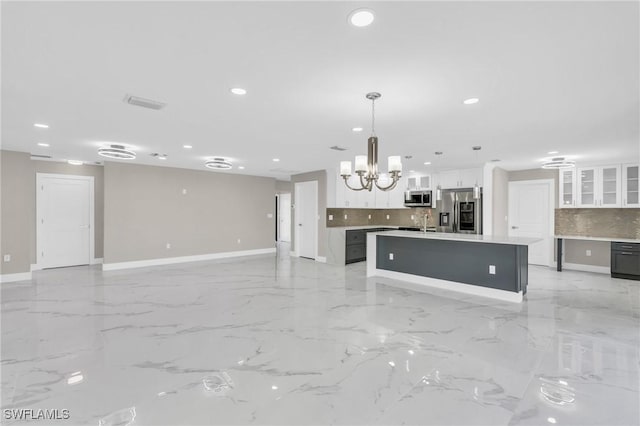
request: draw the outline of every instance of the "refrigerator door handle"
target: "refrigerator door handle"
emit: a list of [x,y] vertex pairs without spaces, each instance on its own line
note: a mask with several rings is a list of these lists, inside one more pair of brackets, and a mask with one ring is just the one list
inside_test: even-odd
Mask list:
[[459,217],[458,204],[457,200],[454,200],[453,207],[454,210],[453,213],[454,218],[452,228],[453,232],[456,233],[458,232]]

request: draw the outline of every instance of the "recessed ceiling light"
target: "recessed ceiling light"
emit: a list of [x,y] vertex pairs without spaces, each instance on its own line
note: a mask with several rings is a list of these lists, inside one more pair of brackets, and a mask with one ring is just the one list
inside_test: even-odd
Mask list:
[[415,170],[409,170],[409,173],[415,173]]
[[49,125],[46,124],[36,123],[35,122],[34,127],[41,128],[49,128]]
[[475,104],[479,102],[479,98],[470,98],[463,101],[463,103],[467,105]]
[[361,127],[356,127],[352,128],[352,131],[355,132],[362,132],[363,130],[363,128]]
[[43,147],[48,147],[51,146],[47,143],[39,143],[36,145]]
[[183,145],[183,148],[187,149],[191,149],[193,148],[192,145]]
[[238,166],[238,169],[244,170],[245,168],[245,166]]
[[168,158],[165,156],[158,156],[158,159],[161,160],[165,160]]
[[231,93],[232,93],[236,95],[245,95],[247,92],[247,90],[243,88],[232,88],[230,89]]
[[279,158],[275,158],[271,161],[275,162],[279,162],[281,160]]
[[431,165],[431,162],[427,161],[428,162],[424,162],[424,165]]
[[78,160],[68,160],[67,163],[71,165],[82,165],[83,163],[82,161]]
[[107,158],[128,160],[136,158],[136,153],[128,149],[123,145],[113,144],[102,147],[98,149],[98,154],[102,156]]
[[550,155],[557,154],[560,152],[558,151],[549,151],[548,154]]
[[359,27],[365,27],[369,25],[374,21],[375,17],[374,12],[369,9],[356,9],[350,13],[348,19],[350,23],[354,26]]

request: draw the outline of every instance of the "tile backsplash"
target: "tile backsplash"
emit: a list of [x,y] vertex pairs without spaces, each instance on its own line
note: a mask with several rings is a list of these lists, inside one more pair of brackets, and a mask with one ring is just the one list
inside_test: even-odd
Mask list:
[[640,239],[640,208],[565,208],[555,210],[555,235],[599,237],[608,238],[617,238]]
[[436,226],[435,209],[427,208],[410,208],[388,209],[356,208],[326,208],[326,224],[327,228],[335,227],[356,226],[419,226],[423,226],[424,222],[424,215],[427,214],[427,226],[431,227]]

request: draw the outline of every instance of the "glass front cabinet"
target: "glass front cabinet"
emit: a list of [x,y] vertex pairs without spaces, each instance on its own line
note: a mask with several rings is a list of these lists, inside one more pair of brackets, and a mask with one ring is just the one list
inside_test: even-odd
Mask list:
[[640,207],[639,190],[639,164],[626,164],[622,166],[622,207]]
[[576,207],[576,170],[572,168],[573,169],[568,169],[560,170],[559,199],[559,205],[563,208]]
[[576,174],[577,178],[577,207],[622,207],[621,186],[621,166],[615,165],[613,166],[606,166],[583,168],[578,169]]

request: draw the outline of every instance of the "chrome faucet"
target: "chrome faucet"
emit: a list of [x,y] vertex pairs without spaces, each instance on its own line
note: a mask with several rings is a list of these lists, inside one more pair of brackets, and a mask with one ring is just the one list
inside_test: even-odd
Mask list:
[[430,217],[428,212],[426,212],[423,216],[423,228],[422,230],[425,234],[427,231],[427,225],[429,217]]

